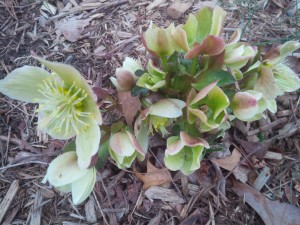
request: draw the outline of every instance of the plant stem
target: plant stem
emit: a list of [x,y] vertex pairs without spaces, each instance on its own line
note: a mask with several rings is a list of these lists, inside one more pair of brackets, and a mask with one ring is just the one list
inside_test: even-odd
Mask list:
[[191,70],[191,74],[193,77],[196,73],[197,66],[198,60],[198,58],[196,57],[194,57],[192,63]]
[[164,72],[168,73],[166,72],[168,72],[168,68],[167,57],[163,57],[161,58],[161,62]]

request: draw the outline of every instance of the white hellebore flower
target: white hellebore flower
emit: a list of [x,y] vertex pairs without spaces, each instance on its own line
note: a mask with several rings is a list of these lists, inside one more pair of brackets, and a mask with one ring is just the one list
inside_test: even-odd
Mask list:
[[76,150],[78,157],[78,164],[80,168],[84,169],[89,167],[92,156],[97,153],[101,137],[99,125],[103,124],[100,112],[94,99],[94,94],[84,78],[74,67],[65,64],[50,62],[37,57],[37,59],[43,64],[49,68],[53,73],[50,73],[43,69],[31,66],[24,66],[14,70],[10,73],[2,80],[0,80],[0,92],[16,100],[34,103],[39,103],[39,116],[38,126],[40,130],[48,134],[54,138],[65,140],[75,136],[76,134]]
[[63,154],[59,156],[51,162],[49,166],[45,177],[42,182],[46,183],[47,181],[61,192],[72,192],[72,200],[75,205],[82,203],[85,199],[89,196],[93,189],[96,181],[96,170],[94,167],[89,169],[79,169],[77,162],[77,156],[75,151],[71,151]]

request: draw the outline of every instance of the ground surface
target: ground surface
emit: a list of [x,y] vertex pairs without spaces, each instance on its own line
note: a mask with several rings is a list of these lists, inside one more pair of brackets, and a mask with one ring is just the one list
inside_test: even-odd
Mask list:
[[[200,170],[187,178],[178,173],[172,173],[172,179],[161,188],[143,189],[143,177],[137,176],[131,171],[121,171],[109,160],[98,174],[98,179],[93,193],[85,203],[79,206],[74,206],[71,201],[71,196],[61,194],[48,185],[41,184],[47,165],[61,150],[65,143],[37,134],[36,127],[37,117],[35,112],[36,106],[15,101],[0,95],[0,223],[7,224],[174,224],[299,224],[300,169],[299,92],[278,98],[278,114],[268,114],[266,119],[250,124],[238,123],[230,131],[224,141],[228,147],[221,152],[208,155],[203,162]],[[185,20],[189,12],[196,12],[205,2],[195,1],[188,11],[175,20],[167,14],[167,8],[174,2],[165,0],[147,1],[106,0],[60,1],[48,1],[57,7],[56,13],[45,2],[44,10],[40,10],[44,2],[29,0],[0,0],[0,79],[15,68],[25,65],[38,65],[30,56],[31,51],[50,60],[69,63],[79,69],[93,85],[109,89],[112,87],[108,78],[114,75],[115,68],[120,67],[124,58],[128,55],[145,61],[145,51],[140,40],[140,35],[147,27],[151,20],[160,25],[166,26],[172,22],[179,23]],[[299,40],[300,32],[299,3],[295,1],[273,0],[249,1],[234,0],[228,0],[219,2],[228,12],[225,33],[229,34],[239,26],[243,31],[243,40],[258,46],[265,44],[267,49],[274,43],[280,43],[290,39]],[[153,169],[149,162],[160,169],[160,157],[164,147],[155,139],[151,143],[148,166],[148,176],[160,179],[169,179],[170,174],[165,170]],[[299,75],[300,69],[298,53],[288,58]],[[270,146],[248,142],[255,142],[272,139]],[[248,186],[243,185],[236,180],[247,181]],[[253,152],[257,145],[261,147],[259,151]],[[160,196],[161,200],[150,200]],[[81,19],[78,24],[73,18]],[[227,158],[223,160],[212,160],[217,158]],[[147,172],[139,165],[141,172]],[[69,29],[76,26],[82,29]],[[269,203],[269,199],[278,201]],[[260,191],[255,191],[254,186]]]

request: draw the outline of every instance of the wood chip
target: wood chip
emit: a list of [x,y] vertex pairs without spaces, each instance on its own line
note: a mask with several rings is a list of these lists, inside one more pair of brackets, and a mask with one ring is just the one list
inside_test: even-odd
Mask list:
[[85,204],[85,208],[86,220],[89,222],[93,222],[91,223],[97,222],[96,214],[95,211],[95,207],[94,202],[92,198],[89,198],[88,202]]
[[175,3],[168,7],[167,12],[167,13],[171,18],[176,19],[177,19],[183,15],[192,5],[192,3],[186,2],[188,3],[175,2]]
[[165,3],[166,0],[156,0],[152,2],[152,3],[147,6],[146,10],[149,11],[162,4]]
[[31,216],[30,225],[39,225],[41,221],[42,205],[43,196],[42,195],[40,191],[41,190],[38,190],[35,197],[34,202],[34,206],[33,204]]
[[270,177],[271,176],[270,169],[269,167],[264,167],[264,168],[256,179],[253,185],[254,188],[258,191],[260,191],[266,183]]
[[2,222],[3,218],[14,198],[16,193],[17,193],[19,187],[19,183],[18,180],[14,180],[10,186],[10,187],[0,205],[0,223]]
[[267,151],[265,156],[264,157],[264,158],[277,160],[281,160],[283,159],[283,155],[280,153],[273,152],[269,151]]
[[186,202],[186,200],[178,195],[173,189],[169,189],[161,187],[152,186],[147,190],[145,192],[145,196],[150,200],[160,200],[173,203],[182,204]]

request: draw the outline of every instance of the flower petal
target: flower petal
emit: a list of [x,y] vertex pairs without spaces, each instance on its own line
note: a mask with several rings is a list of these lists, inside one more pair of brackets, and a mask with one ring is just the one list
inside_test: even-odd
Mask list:
[[260,72],[257,78],[256,82],[254,86],[254,90],[262,93],[265,98],[269,100],[275,99],[277,96],[282,94],[282,92],[277,85],[273,74],[271,70],[265,66],[263,66],[260,68]]
[[228,46],[229,45],[237,43],[240,39],[241,37],[241,31],[240,29],[236,29],[234,33],[232,35],[230,39],[226,45]]
[[0,92],[8,96],[13,99],[26,102],[39,102],[39,100],[44,100],[45,98],[39,91],[44,80],[51,79],[51,74],[44,70],[40,68],[31,66],[24,66],[14,70],[10,73],[2,80],[0,80]]
[[133,74],[129,71],[125,69],[121,68],[117,68],[116,71],[116,75],[117,81],[119,85],[122,89],[123,90],[130,90],[134,87],[135,83],[135,78]]
[[278,64],[273,67],[273,74],[275,78],[276,83],[283,93],[284,92],[292,92],[298,90],[300,87],[300,80],[297,74],[290,68],[286,65],[282,63]]
[[210,122],[205,114],[205,113],[200,110],[196,109],[190,109],[190,113],[197,117],[199,120],[200,118],[200,122],[199,124],[201,132],[206,132],[216,128],[220,125],[219,124],[215,122],[211,121]]
[[186,52],[189,50],[189,45],[186,32],[185,31],[182,27],[182,25],[178,25],[172,33],[172,36],[178,46]]
[[126,132],[118,132],[114,134],[113,133],[110,139],[109,145],[110,147],[117,155],[122,156],[130,156],[135,153],[135,148],[131,140]]
[[217,86],[215,86],[207,95],[207,101],[206,99],[207,105],[214,111],[213,114],[213,120],[216,120],[220,113],[226,109],[229,105],[229,100],[227,96],[225,94],[222,89]]
[[59,156],[51,162],[49,166],[47,171],[46,178],[52,185],[56,187],[60,187],[71,183],[79,179],[84,176],[85,176],[88,171],[88,170],[79,168],[77,162],[77,157],[76,152],[72,151],[70,151]]
[[200,43],[202,42],[204,38],[205,38],[210,34],[211,30],[212,23],[213,11],[210,7],[202,7],[195,15],[198,21],[197,36],[196,40]]
[[136,151],[140,153],[141,155],[145,155],[145,152],[144,151],[137,140],[134,136],[133,134],[132,134],[128,131],[126,131],[127,134],[130,140]]
[[213,13],[211,29],[210,34],[213,35],[220,36],[222,33],[223,28],[225,20],[225,18],[227,14],[222,8],[217,6],[217,7],[214,8]]
[[169,155],[174,155],[181,151],[183,149],[184,145],[184,144],[180,139],[180,137],[174,136],[176,137],[172,137],[168,138],[167,143],[167,149],[166,147],[165,153]]
[[288,41],[282,45],[270,50],[270,51],[265,54],[264,59],[265,60],[267,60],[269,64],[275,65],[280,62],[284,60],[285,57],[299,48],[300,48],[300,43],[297,41]]
[[186,132],[182,131],[180,133],[180,138],[184,145],[187,146],[191,147],[202,146],[206,148],[210,148],[208,142],[203,139],[189,136]]
[[85,176],[82,177],[78,180],[72,183],[72,199],[74,204],[77,205],[83,202],[89,196],[93,189],[95,185],[96,181],[96,169],[94,168],[90,168],[92,169],[88,169],[88,171]]
[[171,155],[165,154],[164,161],[165,165],[168,169],[172,171],[176,171],[181,169],[185,162],[184,151],[180,151],[180,152],[174,155]]
[[182,110],[185,106],[186,105],[184,101],[177,99],[163,99],[153,104],[150,108],[150,115],[155,115],[166,118],[176,118],[182,116]]
[[269,100],[265,101],[267,102],[267,108],[270,112],[275,113],[277,112],[277,105],[275,100]]
[[100,141],[101,137],[101,134],[99,126],[96,122],[95,120],[89,120],[88,123],[88,127],[83,132],[79,133],[76,137],[76,152],[78,156],[78,164],[80,168],[84,169],[89,167],[91,162],[92,156],[96,154],[99,148]]
[[200,55],[206,55],[213,56],[221,54],[225,48],[225,44],[222,38],[216,36],[210,35],[207,37],[206,37],[200,45],[198,44],[196,45],[186,53],[185,58],[187,59],[191,59]]
[[141,122],[138,127],[136,122],[135,125],[135,132],[136,138],[142,148],[144,153],[147,153],[149,144],[149,134],[148,136],[149,126],[147,122],[141,121]]
[[193,147],[192,150],[193,155],[192,160],[190,167],[190,170],[193,171],[194,171],[200,168],[200,162],[203,156],[203,152],[204,148],[203,146],[196,146],[198,147]]
[[239,92],[234,95],[234,96],[231,103],[231,106],[233,110],[234,115],[239,119],[243,121],[250,119],[258,113],[258,100],[252,94],[245,92]]
[[123,68],[129,70],[133,75],[137,70],[142,69],[142,65],[141,67],[140,62],[130,57],[126,57],[123,63]]
[[218,81],[216,81],[208,85],[199,91],[197,95],[193,98],[191,103],[189,104],[192,105],[196,103],[206,97],[209,92],[217,85]]

